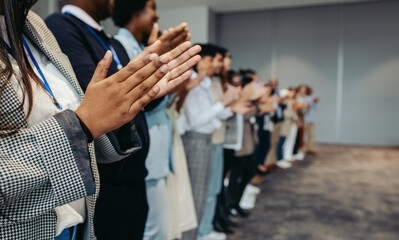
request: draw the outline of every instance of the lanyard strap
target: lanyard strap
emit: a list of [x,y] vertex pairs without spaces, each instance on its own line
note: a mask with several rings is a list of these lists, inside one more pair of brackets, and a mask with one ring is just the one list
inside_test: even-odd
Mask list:
[[[116,65],[118,70],[121,70],[123,67],[121,63],[115,50],[111,44],[107,45],[99,35],[95,32],[93,28],[86,23],[85,24],[86,26],[91,33],[100,43],[104,48],[105,50],[109,50],[112,52],[113,56],[113,61],[114,61]],[[66,12],[64,13],[75,17],[73,14],[69,12]]]
[[58,109],[62,110],[62,108],[57,101],[41,69],[38,63],[34,57],[29,46],[24,38],[25,37],[22,37],[22,41],[25,48],[28,54],[35,66],[40,76],[40,77],[38,76],[39,79],[42,85],[47,92],[51,97],[54,103],[57,107]]

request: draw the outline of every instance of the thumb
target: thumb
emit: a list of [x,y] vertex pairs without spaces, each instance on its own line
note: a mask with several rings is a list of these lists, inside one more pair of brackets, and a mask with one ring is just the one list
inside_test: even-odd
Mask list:
[[92,82],[97,82],[101,81],[107,77],[108,71],[113,59],[112,56],[112,52],[108,50],[105,55],[104,57],[98,64],[92,78]]
[[148,39],[148,44],[150,45],[156,41],[158,39],[159,25],[158,23],[154,23],[151,33]]

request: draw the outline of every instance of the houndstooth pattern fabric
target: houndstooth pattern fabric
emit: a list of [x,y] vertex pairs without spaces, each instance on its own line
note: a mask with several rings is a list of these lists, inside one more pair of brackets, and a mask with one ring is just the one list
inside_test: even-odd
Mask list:
[[[202,218],[205,207],[206,201],[208,195],[208,191],[210,179],[211,170],[212,166],[212,142],[211,144],[212,134],[204,134],[193,132],[186,132],[182,137],[183,142],[186,155],[188,168],[192,189],[197,217],[198,223],[200,223]],[[195,229],[184,233],[182,239],[187,240],[197,239],[197,228]]]
[[[72,137],[83,134],[81,130],[73,130],[78,124],[66,126],[77,119],[72,111],[65,111],[60,114],[60,118],[71,118],[62,124],[53,117],[29,129],[26,122],[15,127],[24,128],[19,133],[0,140],[0,239],[54,239],[57,219],[54,207],[68,203],[88,195],[87,189],[78,168],[76,156],[68,137]],[[28,15],[24,29],[26,35],[55,65],[64,76],[69,80],[83,100],[83,94],[67,57],[61,51],[54,37],[39,16],[30,11]],[[0,85],[5,87],[1,90],[0,113],[0,124],[4,126],[20,122],[25,116],[22,110],[17,108],[20,103],[13,88],[10,83],[4,84],[7,76],[0,76]],[[99,191],[99,177],[95,158],[94,145],[82,143],[80,152],[88,151],[90,158],[90,170],[95,181],[95,190],[86,199],[87,211],[86,232],[89,239],[95,239],[93,223],[95,204]]]

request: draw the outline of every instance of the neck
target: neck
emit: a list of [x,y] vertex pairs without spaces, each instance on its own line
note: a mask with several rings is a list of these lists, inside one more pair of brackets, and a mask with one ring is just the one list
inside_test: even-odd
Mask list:
[[71,1],[72,2],[70,4],[74,5],[82,9],[83,10],[98,23],[100,23],[101,20],[103,20],[99,13],[98,9],[99,9],[96,5],[91,2],[93,1]]
[[143,42],[144,35],[143,31],[141,31],[133,22],[135,21],[132,21],[127,25],[125,27],[134,37],[139,44]]

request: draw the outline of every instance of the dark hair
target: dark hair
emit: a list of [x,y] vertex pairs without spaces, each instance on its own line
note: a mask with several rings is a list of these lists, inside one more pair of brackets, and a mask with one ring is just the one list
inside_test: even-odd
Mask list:
[[194,44],[197,45],[201,46],[202,49],[198,55],[200,55],[202,57],[208,56],[215,57],[216,53],[215,48],[210,44]]
[[[16,132],[19,126],[27,120],[32,110],[33,96],[31,79],[38,83],[39,87],[41,85],[31,66],[25,53],[21,38],[22,36],[23,29],[27,15],[30,9],[36,2],[36,0],[2,0],[2,6],[4,14],[6,32],[10,45],[11,50],[20,70],[21,78],[18,79],[18,82],[23,91],[23,99],[20,105],[14,109],[10,109],[10,111],[1,113],[2,115],[11,114],[23,108],[23,106],[26,100],[24,96],[28,96],[29,105],[28,112],[23,120],[17,123],[10,125],[0,125],[0,137],[4,137]],[[4,88],[9,82],[11,77],[14,73],[9,57],[8,52],[4,46],[0,43],[0,60],[4,65],[0,71],[1,74],[7,76],[7,80],[0,85],[0,95],[3,94]]]
[[115,0],[114,2],[114,6],[112,18],[116,26],[121,27],[125,27],[129,22],[134,14],[143,10],[145,7],[148,0]]
[[215,52],[221,54],[224,58],[228,52],[229,51],[225,48],[215,45],[211,45],[211,47],[213,47]]

